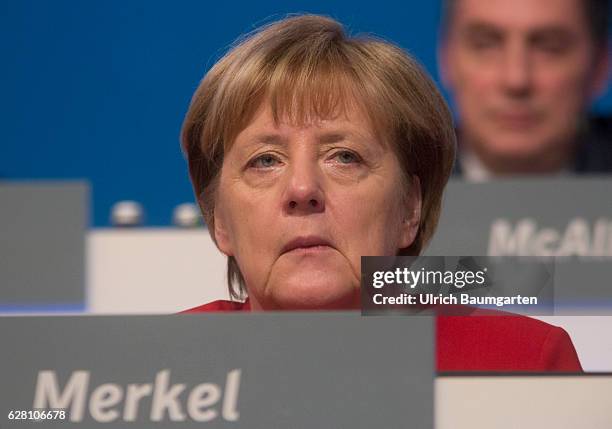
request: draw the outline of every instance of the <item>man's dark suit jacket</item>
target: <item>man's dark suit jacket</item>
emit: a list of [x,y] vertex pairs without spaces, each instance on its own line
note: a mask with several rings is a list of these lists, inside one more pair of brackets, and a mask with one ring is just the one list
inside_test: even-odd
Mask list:
[[[612,117],[591,117],[585,124],[575,141],[576,148],[576,152],[571,164],[569,170],[577,174],[601,174],[612,173]],[[453,174],[459,176],[462,174],[462,169],[458,158],[455,163],[453,170]],[[460,129],[458,135],[460,141]],[[461,144],[459,144],[459,150],[461,150]]]

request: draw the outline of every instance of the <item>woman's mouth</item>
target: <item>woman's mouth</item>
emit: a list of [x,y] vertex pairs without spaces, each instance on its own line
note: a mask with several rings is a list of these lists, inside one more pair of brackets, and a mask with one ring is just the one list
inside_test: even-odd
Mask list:
[[312,236],[302,236],[294,238],[285,244],[282,249],[281,254],[288,253],[302,253],[300,254],[317,253],[327,251],[333,248],[328,240],[318,236],[310,235]]

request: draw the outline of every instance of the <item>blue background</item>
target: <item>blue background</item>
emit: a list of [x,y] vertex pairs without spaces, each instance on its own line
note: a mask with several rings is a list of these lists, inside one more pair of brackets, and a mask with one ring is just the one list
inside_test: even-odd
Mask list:
[[[0,100],[2,135],[0,146],[0,177],[7,179],[63,179],[86,178],[92,186],[92,226],[108,226],[110,206],[118,200],[133,199],[143,203],[147,225],[168,225],[174,207],[179,203],[193,201],[185,161],[179,147],[179,130],[191,96],[202,76],[238,36],[264,23],[281,18],[287,13],[305,12],[326,14],[340,20],[353,32],[372,33],[399,44],[417,57],[437,80],[435,52],[440,6],[437,1],[406,3],[338,1],[262,1],[241,3],[194,1],[63,1],[5,1],[0,7]],[[601,112],[612,112],[612,96],[609,92],[594,108]]]

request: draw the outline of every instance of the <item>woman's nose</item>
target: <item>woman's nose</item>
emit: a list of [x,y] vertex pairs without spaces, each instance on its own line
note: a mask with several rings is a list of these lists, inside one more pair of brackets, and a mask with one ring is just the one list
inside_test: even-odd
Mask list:
[[284,203],[285,210],[290,214],[308,214],[322,212],[325,207],[324,192],[322,188],[322,181],[317,167],[313,165],[294,165],[289,171],[289,176],[285,192]]

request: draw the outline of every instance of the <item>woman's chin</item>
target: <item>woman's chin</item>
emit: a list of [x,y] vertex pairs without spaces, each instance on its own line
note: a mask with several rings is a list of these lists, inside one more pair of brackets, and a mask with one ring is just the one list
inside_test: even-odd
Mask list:
[[359,281],[352,272],[350,265],[333,257],[324,264],[315,264],[304,261],[299,265],[271,274],[266,290],[267,299],[277,308],[282,309],[346,309],[359,307],[360,286]]

